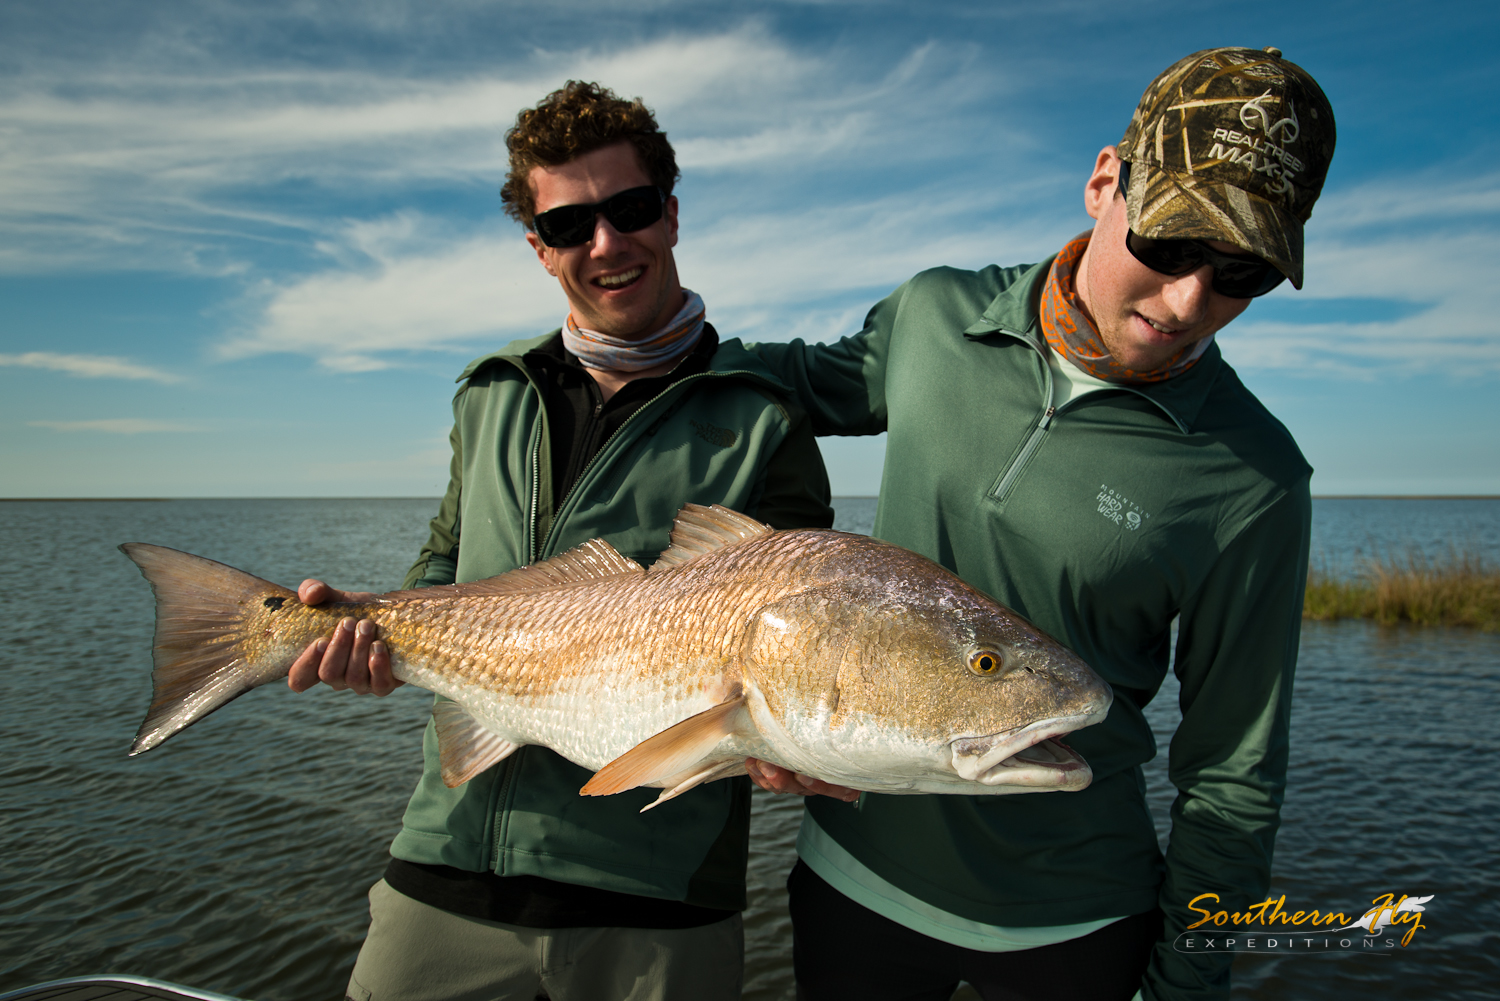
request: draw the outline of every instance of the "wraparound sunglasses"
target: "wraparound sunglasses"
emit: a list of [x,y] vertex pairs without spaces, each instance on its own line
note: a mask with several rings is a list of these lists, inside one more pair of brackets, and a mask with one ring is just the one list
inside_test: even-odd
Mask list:
[[[1129,251],[1141,264],[1156,272],[1171,276],[1187,274],[1205,265],[1213,266],[1212,290],[1229,298],[1246,299],[1261,296],[1271,291],[1285,280],[1285,275],[1272,264],[1259,257],[1227,254],[1215,250],[1204,241],[1193,239],[1150,239],[1127,229],[1126,245]],[[1122,195],[1128,189],[1130,162],[1122,160],[1119,183]]]
[[616,230],[622,233],[634,232],[651,225],[661,219],[666,195],[657,187],[648,185],[621,191],[598,203],[561,206],[535,215],[533,222],[534,230],[543,243],[554,248],[573,247],[587,242],[594,237],[596,215],[602,214]]

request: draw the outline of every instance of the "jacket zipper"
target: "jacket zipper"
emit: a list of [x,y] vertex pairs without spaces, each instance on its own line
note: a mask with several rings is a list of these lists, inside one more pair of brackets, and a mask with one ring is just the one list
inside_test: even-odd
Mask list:
[[539,413],[533,432],[533,441],[530,476],[531,483],[529,511],[528,551],[528,564],[536,562],[538,549],[536,531],[538,519],[540,454],[544,428],[544,408]]
[[[722,372],[704,372],[689,376],[669,386],[650,399],[628,418],[600,447],[580,471],[568,496],[559,506],[550,528],[538,551],[532,554],[532,562],[545,553],[550,552],[550,546],[563,519],[563,508],[567,501],[578,495],[588,475],[612,446],[641,415],[649,410],[658,402],[681,387],[698,380],[731,376],[744,376],[759,382],[765,382],[757,374],[746,370],[733,370]],[[535,538],[536,529],[535,490],[533,492],[533,503],[531,533]],[[534,454],[532,476],[535,483],[538,458]]]
[[[597,437],[602,425],[600,419],[605,403],[597,386],[590,387],[595,400],[586,423],[579,436],[584,445],[588,448],[590,457],[596,454],[602,446],[598,442]],[[584,471],[580,470],[578,476],[574,478],[568,491],[559,498],[556,507],[560,510],[571,495]],[[589,465],[586,461],[584,469]]]
[[[504,762],[490,815],[494,825],[490,847],[490,857],[487,867],[498,875],[505,876],[509,861],[504,848],[508,840],[508,825],[512,808],[513,780],[521,756],[528,750],[522,746]],[[531,481],[528,530],[528,564],[536,562],[537,548],[536,531],[539,502],[539,483],[540,455],[545,426],[545,406],[539,409],[533,432],[531,456]],[[530,382],[530,376],[523,368],[523,373]],[[533,390],[539,393],[533,381]]]
[[1042,437],[1047,431],[1056,412],[1056,408],[1049,404],[1026,440],[1021,449],[1003,475],[998,485],[992,492],[992,496],[1001,501],[1005,500],[1009,491],[1022,471],[1027,461],[1040,443]]
[[[1031,347],[1041,358],[1046,377],[1045,382],[1045,408],[1014,460],[1008,465],[989,496],[1003,502],[1023,471],[1028,460],[1039,446],[1053,419],[1058,413],[1072,405],[1078,398],[1066,402],[1059,408],[1051,404],[1053,389],[1053,375],[1045,353],[1033,340],[1024,333],[1006,328],[996,328],[997,332],[1017,338]],[[1120,385],[1110,388],[1133,394],[1153,404],[1176,426],[1181,427],[1176,418],[1159,403],[1146,394],[1130,386]]]
[[991,491],[991,497],[1003,502],[1046,433],[1058,409],[1051,404],[1053,393],[1053,375],[1045,354],[1025,333],[1004,328],[998,328],[998,332],[1020,339],[1034,350],[1040,358],[1044,374],[1044,409],[1016,456],[1003,472],[998,483]]

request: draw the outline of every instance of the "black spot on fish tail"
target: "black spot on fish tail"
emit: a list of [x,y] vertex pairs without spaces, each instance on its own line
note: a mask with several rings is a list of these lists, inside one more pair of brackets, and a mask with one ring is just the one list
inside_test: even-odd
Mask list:
[[270,609],[274,612],[280,610],[286,600],[284,597],[277,596],[266,598],[263,603],[265,607]]

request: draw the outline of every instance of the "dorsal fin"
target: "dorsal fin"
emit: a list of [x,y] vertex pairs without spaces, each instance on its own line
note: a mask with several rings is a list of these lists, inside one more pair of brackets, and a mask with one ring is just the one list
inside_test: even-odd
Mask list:
[[682,507],[675,519],[669,548],[662,553],[653,565],[653,569],[683,564],[722,547],[757,537],[774,531],[771,527],[745,515],[719,505],[705,506],[689,503]]
[[381,595],[383,601],[482,596],[516,593],[593,581],[629,574],[642,575],[645,571],[639,564],[620,553],[604,540],[595,538],[548,560],[492,577],[467,583],[420,588]]

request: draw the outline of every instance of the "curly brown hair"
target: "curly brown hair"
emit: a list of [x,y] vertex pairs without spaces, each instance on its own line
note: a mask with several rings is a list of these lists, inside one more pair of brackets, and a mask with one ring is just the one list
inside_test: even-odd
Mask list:
[[628,102],[596,83],[571,80],[530,109],[523,110],[505,138],[509,154],[509,171],[500,193],[507,214],[531,231],[535,212],[535,193],[528,176],[535,166],[559,166],[577,157],[620,142],[630,142],[649,180],[669,196],[680,174],[672,147],[651,112],[639,98]]

